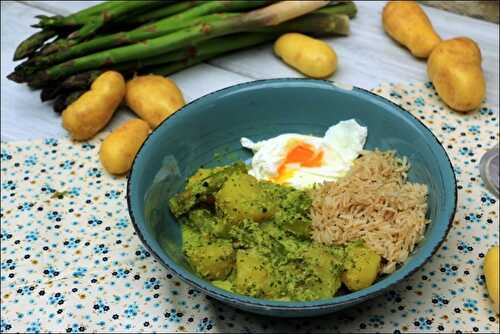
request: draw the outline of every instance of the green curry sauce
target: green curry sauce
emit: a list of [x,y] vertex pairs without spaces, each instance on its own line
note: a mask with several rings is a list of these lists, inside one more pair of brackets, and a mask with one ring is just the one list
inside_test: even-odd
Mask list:
[[378,275],[381,258],[361,242],[353,242],[344,246],[329,246],[314,242],[311,238],[311,209],[312,201],[310,192],[258,180],[248,174],[244,162],[238,162],[232,165],[207,169],[199,169],[188,181],[185,189],[169,200],[170,209],[182,224],[183,252],[196,273],[219,288],[254,297],[286,301],[309,301],[333,297],[344,283],[349,290],[358,290],[371,285]]

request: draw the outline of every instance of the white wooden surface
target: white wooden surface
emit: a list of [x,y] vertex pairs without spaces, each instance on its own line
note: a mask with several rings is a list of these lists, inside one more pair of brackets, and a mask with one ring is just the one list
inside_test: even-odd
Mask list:
[[[11,58],[17,45],[35,30],[29,26],[35,22],[34,16],[41,14],[67,14],[92,5],[91,1],[1,1],[1,50],[2,54],[1,73],[1,140],[6,141],[63,136],[66,132],[61,128],[59,116],[52,111],[50,103],[42,103],[39,98],[39,91],[32,91],[25,85],[20,85],[6,79],[6,75],[12,71],[15,65]],[[366,88],[372,88],[383,82],[404,82],[427,81],[425,61],[418,60],[411,56],[407,50],[397,45],[384,33],[381,23],[381,12],[385,1],[358,1],[358,15],[351,23],[352,34],[348,37],[339,37],[326,39],[337,52],[339,59],[338,71],[330,79]],[[235,84],[256,79],[287,77],[298,77],[302,76],[273,56],[271,44],[268,44],[222,57],[180,72],[172,76],[184,93],[188,102],[212,91]],[[481,48],[483,57],[483,66],[488,86],[487,101],[498,110],[499,98],[499,25],[450,13],[425,6],[425,10],[442,38],[449,38],[457,36],[467,36],[475,40]],[[113,120],[111,129],[129,116],[126,112],[120,112]]]

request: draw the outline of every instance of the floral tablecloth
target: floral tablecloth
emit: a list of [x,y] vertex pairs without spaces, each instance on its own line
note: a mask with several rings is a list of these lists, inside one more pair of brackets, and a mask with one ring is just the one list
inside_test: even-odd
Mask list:
[[410,331],[449,332],[499,332],[499,318],[493,312],[486,294],[482,265],[483,256],[492,245],[498,243],[499,227],[498,201],[485,189],[479,175],[479,160],[483,153],[498,142],[498,112],[485,106],[472,114],[462,115],[451,111],[440,102],[430,83],[409,85],[384,85],[372,90],[403,106],[426,124],[437,135],[452,159],[458,182],[458,206],[452,228],[445,243],[430,261],[409,279],[384,295],[346,311],[318,318],[302,319],[275,319],[243,313],[215,301],[180,281],[153,259],[135,234],[128,216],[125,199],[126,179],[111,177],[101,169],[97,154],[102,136],[85,143],[73,143],[67,139],[48,139],[26,142],[2,143],[1,154],[1,309],[0,332],[163,332],[167,331],[250,332],[403,332]]

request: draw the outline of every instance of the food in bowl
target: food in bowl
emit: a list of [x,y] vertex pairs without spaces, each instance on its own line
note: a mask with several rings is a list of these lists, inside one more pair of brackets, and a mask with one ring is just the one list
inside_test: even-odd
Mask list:
[[353,120],[347,120],[330,127],[323,138],[293,134],[286,134],[256,143],[242,137],[242,145],[253,150],[255,154],[249,166],[242,161],[213,168],[201,168],[188,179],[184,190],[169,199],[170,210],[182,225],[183,251],[194,272],[217,287],[248,296],[283,301],[309,301],[330,298],[348,291],[357,291],[371,286],[380,275],[394,271],[396,265],[405,261],[417,242],[421,240],[427,223],[427,186],[406,181],[406,175],[410,167],[405,158],[398,158],[394,152],[369,151],[363,150],[368,130]]

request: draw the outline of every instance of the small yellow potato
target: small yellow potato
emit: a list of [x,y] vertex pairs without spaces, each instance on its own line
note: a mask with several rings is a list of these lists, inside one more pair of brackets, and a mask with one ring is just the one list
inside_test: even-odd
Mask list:
[[113,71],[106,71],[94,80],[89,91],[85,93],[81,96],[64,110],[62,116],[63,126],[70,134],[73,139],[78,140],[85,140],[90,139],[96,135],[110,120],[114,112],[121,102],[125,94],[125,81],[123,77],[120,73]]
[[149,124],[140,119],[133,119],[126,122],[106,137],[102,143],[99,152],[101,163],[108,172],[112,174],[123,174],[129,171],[132,165],[134,159],[138,151],[150,132]]
[[414,1],[390,1],[384,6],[382,17],[383,25],[386,32],[395,40],[409,49],[412,54],[416,57],[423,58],[427,58],[434,48],[442,40],[434,30],[427,16],[420,6]]
[[127,82],[126,99],[127,104],[137,115],[148,123],[152,129],[156,128],[163,120],[185,105],[185,101],[181,92],[173,81],[162,76],[156,75],[147,75],[143,76],[137,76]]
[[495,311],[498,315],[499,313],[499,275],[499,247],[498,245],[491,248],[486,255],[484,261],[484,273],[486,281],[486,286]]
[[334,50],[326,42],[298,33],[286,33],[277,39],[274,45],[274,52],[287,64],[309,77],[316,78],[324,78],[328,77],[334,73],[337,67],[337,56]]
[[481,65],[481,53],[479,48],[474,41],[466,37],[459,37],[441,42],[432,52],[427,62],[427,72],[430,79],[433,83],[438,94],[445,103],[453,109],[460,112],[467,112],[475,109],[480,105],[486,94],[486,84]]

